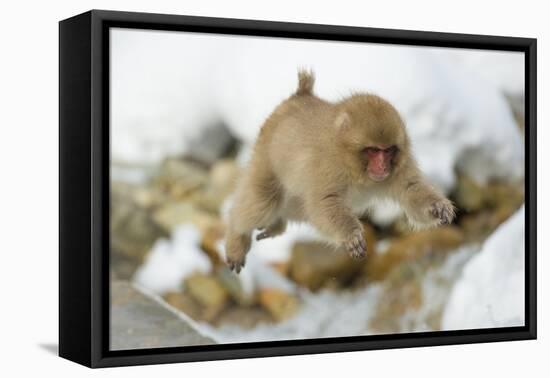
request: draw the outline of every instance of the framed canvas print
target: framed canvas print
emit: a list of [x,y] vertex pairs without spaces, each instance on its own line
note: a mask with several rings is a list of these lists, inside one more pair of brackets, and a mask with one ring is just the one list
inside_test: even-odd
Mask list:
[[408,31],[93,10],[60,22],[60,184],[59,355],[90,367],[98,367],[530,339],[536,338],[536,39]]

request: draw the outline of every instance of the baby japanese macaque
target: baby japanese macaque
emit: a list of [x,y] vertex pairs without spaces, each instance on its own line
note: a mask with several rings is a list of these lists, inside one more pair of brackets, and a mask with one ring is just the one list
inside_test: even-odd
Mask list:
[[312,72],[300,71],[298,75],[299,82],[296,92],[276,107],[263,125],[256,142],[251,160],[237,188],[229,217],[225,248],[228,267],[238,273],[245,264],[246,255],[250,248],[253,230],[260,229],[257,240],[274,237],[284,232],[288,221],[309,222],[336,245],[343,245],[350,255],[357,258],[364,257],[367,249],[358,215],[365,213],[369,205],[384,199],[389,199],[399,203],[413,227],[420,228],[450,223],[454,217],[453,204],[426,181],[411,154],[410,141],[399,113],[389,102],[373,94],[356,93],[334,104],[324,100],[313,94],[314,78]]

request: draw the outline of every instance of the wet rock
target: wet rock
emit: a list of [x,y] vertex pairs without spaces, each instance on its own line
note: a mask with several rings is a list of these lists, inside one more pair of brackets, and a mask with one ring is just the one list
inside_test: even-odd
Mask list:
[[497,182],[489,184],[486,191],[486,203],[493,208],[508,207],[517,210],[524,201],[524,197],[523,184],[516,184],[518,185],[503,183],[499,183]]
[[186,199],[191,193],[204,187],[208,180],[208,173],[204,166],[182,159],[169,158],[163,161],[158,173],[152,182],[154,186],[166,193],[174,199]]
[[273,318],[267,310],[259,306],[230,306],[223,311],[217,318],[214,323],[215,326],[223,326],[227,325],[238,326],[245,329],[251,329],[260,324],[273,323]]
[[454,195],[454,200],[459,208],[463,209],[469,212],[480,210],[484,206],[485,198],[484,188],[472,179],[465,175],[459,174],[457,178],[456,189]]
[[524,191],[522,183],[491,182],[486,185],[482,186],[464,176],[459,176],[457,189],[454,194],[454,199],[458,205],[466,211],[461,214],[458,221],[460,226],[464,231],[468,240],[473,241],[479,241],[484,239],[517,210],[524,201]]
[[459,208],[468,212],[474,212],[489,208],[494,209],[503,206],[517,208],[522,204],[524,200],[523,185],[515,183],[493,182],[483,185],[479,184],[474,180],[463,174],[459,173],[457,179],[457,185],[453,194],[453,198]]
[[240,170],[237,164],[234,160],[222,160],[215,163],[210,170],[208,183],[204,189],[199,191],[195,191],[191,196],[190,201],[199,207],[213,213],[218,214],[223,203],[229,194],[233,192],[239,176]]
[[316,290],[322,287],[338,287],[350,282],[362,268],[364,261],[353,259],[342,249],[337,250],[320,242],[297,242],[292,248],[290,264],[290,276],[295,282],[312,290]]
[[517,210],[517,206],[504,205],[494,209],[487,209],[471,214],[467,214],[460,218],[459,225],[463,230],[468,241],[481,241],[488,237],[497,227],[505,221]]
[[135,201],[134,197],[137,187],[131,184],[112,182],[111,188],[110,226],[111,234],[111,254],[112,268],[119,278],[126,279],[130,278],[137,268],[143,261],[144,257],[156,240],[167,235],[167,233],[153,221],[150,212]]
[[366,274],[369,281],[375,281],[382,280],[397,266],[404,261],[413,261],[427,255],[440,253],[454,249],[461,245],[465,240],[463,232],[457,227],[451,226],[445,226],[432,229],[415,232],[409,234],[392,241],[385,252],[373,255],[368,258],[366,264]]
[[186,155],[191,157],[208,165],[213,163],[219,159],[227,156],[234,152],[239,142],[233,136],[229,130],[222,122],[213,124],[209,127],[202,129],[199,135],[191,140],[186,149]]
[[299,305],[298,300],[288,292],[279,289],[271,288],[264,288],[259,291],[258,300],[262,307],[266,309],[276,321],[280,321],[288,319],[294,315],[298,309]]
[[221,221],[215,216],[199,209],[191,203],[184,201],[167,203],[155,211],[152,216],[155,222],[159,225],[167,232],[172,232],[178,225],[188,223],[194,224],[203,233],[212,227],[221,227],[220,225]]
[[379,285],[381,290],[378,302],[374,309],[374,313],[369,322],[369,328],[375,333],[389,333],[440,330],[443,311],[454,283],[462,271],[463,265],[479,250],[474,246],[461,248],[447,253],[428,254],[413,261],[403,261],[394,268]]
[[203,311],[202,307],[191,295],[187,293],[177,292],[169,292],[164,295],[164,300],[170,305],[180,311],[184,313],[193,319],[199,321],[204,321],[203,315]]
[[229,294],[216,278],[212,276],[200,273],[197,273],[192,275],[185,280],[185,291],[191,295],[195,300],[203,306],[203,318],[211,322],[223,309],[227,305],[229,298]]
[[214,340],[202,334],[190,319],[177,315],[166,307],[158,300],[144,293],[126,281],[112,281],[111,286],[111,308],[110,350],[116,350],[171,347],[194,345],[216,344]]
[[236,303],[243,306],[249,306],[255,302],[254,293],[248,293],[244,290],[241,282],[237,275],[236,275],[224,265],[219,267],[216,271],[216,277],[220,283],[229,294],[232,300]]
[[289,277],[290,265],[288,261],[281,261],[279,262],[274,262],[270,264],[270,267],[275,271],[284,277]]
[[233,191],[237,182],[237,180],[240,174],[240,169],[238,165],[235,160],[225,159],[217,162],[213,165],[210,171],[209,178],[209,185],[213,190],[224,193],[229,193]]
[[132,197],[135,203],[142,208],[149,210],[149,209],[157,207],[165,203],[171,199],[163,192],[159,188],[155,187],[144,186],[140,186],[133,192]]
[[294,245],[292,249],[290,261],[279,268],[280,272],[285,273],[292,279],[299,284],[313,290],[317,290],[323,287],[328,287],[337,288],[351,283],[357,275],[364,267],[365,262],[373,255],[376,255],[377,242],[376,234],[372,226],[367,223],[363,223],[365,240],[367,245],[367,259],[352,259],[347,252],[342,248],[336,248],[320,242],[299,242]]
[[419,269],[415,269],[418,263],[407,265],[403,264],[393,273],[393,277],[388,278],[383,285],[381,299],[376,307],[375,313],[369,323],[369,327],[378,333],[400,332],[409,325],[404,324],[404,315],[408,312],[413,312],[421,307],[423,302],[422,283],[422,278]]
[[208,256],[215,270],[225,267],[226,265],[219,250],[218,245],[223,239],[225,230],[224,224],[220,222],[221,223],[216,223],[209,227],[203,232],[201,240],[201,248]]

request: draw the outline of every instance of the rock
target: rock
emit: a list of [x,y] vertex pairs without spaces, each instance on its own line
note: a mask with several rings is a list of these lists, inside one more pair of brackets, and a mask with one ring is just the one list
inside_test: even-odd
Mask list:
[[207,321],[211,321],[221,312],[228,302],[229,298],[228,293],[215,277],[201,273],[196,273],[187,278],[184,284],[186,292],[190,294],[195,300],[203,306],[203,316]]
[[269,288],[264,288],[260,290],[258,297],[259,302],[273,317],[276,321],[280,321],[288,319],[294,315],[298,308],[298,300],[289,293],[279,289]]
[[322,287],[337,287],[345,284],[351,281],[362,268],[364,261],[352,259],[344,250],[340,249],[337,250],[320,242],[297,242],[292,248],[290,264],[290,276],[295,282],[312,290],[316,290]]
[[[478,186],[476,190],[481,198],[478,205],[467,208],[468,211],[460,217],[458,222],[460,226],[464,231],[468,240],[473,241],[478,241],[483,240],[497,228],[502,223],[507,219],[521,206],[524,201],[524,192],[522,184],[496,182],[492,182],[483,187]],[[458,204],[465,207],[464,199],[459,199],[469,195],[467,190],[463,188],[458,188],[456,194],[456,200],[461,202]]]
[[170,200],[168,196],[157,187],[137,187],[132,196],[135,203],[139,206],[143,208],[148,209],[154,208],[159,206]]
[[201,208],[213,213],[218,214],[223,203],[228,195],[233,192],[239,176],[240,170],[237,164],[234,160],[229,160],[227,159],[216,162],[211,168],[208,183],[204,190],[196,191],[191,195],[190,201]]
[[364,267],[365,262],[373,255],[376,255],[377,242],[376,238],[376,234],[372,226],[367,223],[363,223],[365,240],[367,245],[367,259],[352,259],[343,248],[335,248],[320,242],[298,242],[292,247],[291,258],[289,262],[279,267],[278,271],[287,275],[296,282],[312,290],[317,290],[323,287],[339,287],[350,283]]
[[484,205],[485,199],[484,188],[466,175],[462,174],[458,174],[457,178],[456,187],[453,198],[459,208],[463,209],[469,212],[480,210]]
[[226,193],[229,193],[233,191],[237,182],[237,180],[240,174],[240,169],[236,161],[228,159],[224,159],[216,162],[212,167],[210,171],[209,178],[209,185],[213,190]]
[[[386,280],[383,284],[381,298],[376,307],[375,313],[369,322],[369,327],[378,333],[391,333],[401,331],[408,326],[403,323],[403,317],[406,312],[411,312],[417,310],[421,307],[423,302],[422,283],[422,278],[417,269],[413,269],[411,265],[403,264],[398,268],[400,271],[394,271],[391,277]],[[415,267],[417,263],[414,263]]]
[[153,180],[153,185],[177,200],[185,199],[193,192],[204,187],[208,180],[208,173],[206,169],[199,164],[189,161],[181,159],[170,158],[163,161],[159,170],[159,172]]
[[151,348],[176,347],[191,345],[201,345],[216,344],[216,341],[202,334],[194,322],[184,316],[178,316],[163,305],[161,301],[144,293],[126,281],[112,281],[111,286],[111,303],[110,312],[111,316],[110,341],[110,350],[117,350]]
[[223,239],[225,230],[224,224],[220,222],[213,225],[205,230],[202,235],[201,244],[201,248],[208,256],[215,270],[226,266],[218,247],[218,243]]
[[523,184],[519,183],[491,182],[485,185],[481,185],[474,180],[463,174],[459,173],[457,179],[457,186],[453,194],[453,199],[459,207],[467,212],[474,212],[489,208],[494,209],[503,206],[517,208],[524,202]]
[[278,272],[281,276],[285,277],[289,277],[290,265],[288,261],[279,261],[277,262],[273,262],[269,265],[274,271]]
[[493,221],[491,220],[493,212],[489,210],[484,210],[471,214],[466,214],[460,217],[458,224],[463,231],[467,240],[470,241],[480,241],[486,238],[492,231],[494,229],[492,225]]
[[493,210],[486,209],[472,214],[467,214],[460,218],[459,225],[463,230],[468,241],[482,241],[488,237],[497,227],[508,219],[518,208],[514,206],[503,205]]
[[200,321],[204,321],[203,315],[203,311],[202,307],[191,295],[187,293],[175,292],[169,292],[164,295],[164,299],[168,304],[172,306],[178,310],[183,312],[190,317],[195,320]]
[[134,201],[134,195],[136,191],[136,186],[124,183],[112,182],[111,187],[110,225],[111,237],[111,254],[112,268],[116,273],[118,278],[129,279],[142,262],[144,257],[156,240],[167,235],[165,231],[154,222],[149,211]]
[[516,185],[496,182],[487,186],[486,193],[486,201],[487,205],[493,208],[497,208],[504,207],[513,208],[515,212],[521,205],[524,201],[524,197],[523,184]]
[[392,270],[379,285],[378,302],[374,308],[374,312],[369,321],[369,329],[376,333],[394,333],[437,330],[441,330],[442,315],[454,283],[460,275],[463,267],[478,250],[477,247],[463,247],[448,253],[441,253],[426,255],[412,261],[403,261]]
[[253,293],[248,293],[243,290],[242,284],[239,278],[225,265],[219,267],[216,271],[216,277],[220,283],[229,294],[233,301],[238,304],[244,306],[249,306],[253,304],[255,300]]
[[223,123],[219,122],[211,125],[210,127],[201,129],[199,135],[191,140],[187,145],[186,151],[186,155],[204,163],[209,165],[220,159],[229,155],[235,150],[238,145],[238,141],[233,136],[227,127]]
[[191,223],[198,227],[202,234],[212,227],[221,227],[219,219],[213,215],[199,209],[191,203],[184,201],[168,203],[157,209],[153,214],[153,220],[167,232],[172,232],[179,224]]
[[372,226],[369,224],[364,222],[362,223],[364,231],[363,235],[367,244],[367,256],[374,255],[378,254],[377,253],[377,248],[378,242],[376,232]]
[[382,280],[397,266],[404,261],[413,261],[427,255],[440,253],[454,249],[461,245],[464,241],[464,235],[458,227],[450,226],[444,226],[442,227],[414,232],[392,241],[388,249],[384,253],[372,255],[367,259],[366,266],[366,273],[369,281],[375,281]]
[[267,310],[259,306],[230,306],[223,311],[214,322],[214,325],[218,327],[227,325],[236,326],[246,329],[251,329],[261,324],[266,324],[273,323],[273,318]]
[[207,189],[203,190],[197,191],[192,194],[188,199],[190,203],[191,203],[198,208],[211,214],[219,215],[221,206],[222,206],[225,198],[224,194]]

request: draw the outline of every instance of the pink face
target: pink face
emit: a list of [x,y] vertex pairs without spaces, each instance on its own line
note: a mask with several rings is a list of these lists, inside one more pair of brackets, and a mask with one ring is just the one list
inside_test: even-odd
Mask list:
[[398,150],[396,146],[376,146],[372,147],[368,147],[364,149],[364,153],[367,159],[367,174],[373,181],[380,182],[386,179],[391,174],[393,167],[393,160]]

